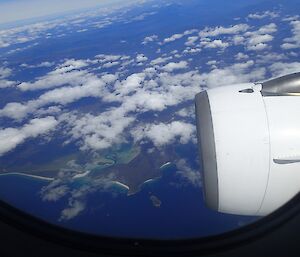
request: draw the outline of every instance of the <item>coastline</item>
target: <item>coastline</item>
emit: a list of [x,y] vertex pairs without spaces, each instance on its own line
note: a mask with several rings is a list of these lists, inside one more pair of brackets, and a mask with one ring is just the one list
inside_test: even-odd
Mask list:
[[77,179],[85,177],[91,173],[91,171],[89,170],[83,173],[78,174],[74,176],[73,175],[73,179]]
[[22,176],[36,179],[50,182],[54,180],[54,178],[40,176],[36,175],[32,175],[23,173],[14,172],[12,173],[8,173],[0,174],[0,178],[2,176],[6,176],[13,175]]
[[168,162],[164,164],[159,168],[162,169],[166,168],[173,163],[170,162]]
[[112,181],[113,184],[114,182],[114,184],[119,186],[129,191],[130,190],[129,186],[126,185],[118,181]]

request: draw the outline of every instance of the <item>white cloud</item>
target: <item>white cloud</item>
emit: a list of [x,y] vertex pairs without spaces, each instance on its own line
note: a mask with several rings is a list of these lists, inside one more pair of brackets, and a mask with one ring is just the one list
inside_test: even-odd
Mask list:
[[163,44],[169,43],[180,39],[184,37],[185,36],[190,35],[197,32],[199,30],[193,29],[189,30],[187,30],[182,33],[174,34],[173,35],[169,37],[164,39],[163,42]]
[[75,112],[62,114],[58,120],[66,124],[65,131],[71,136],[73,140],[78,141],[83,150],[91,149],[96,150],[108,148],[112,146],[126,141],[128,136],[130,127],[134,126],[137,119],[138,115],[150,111],[155,111],[159,112],[164,110],[170,106],[175,106],[182,102],[190,100],[194,98],[195,94],[201,90],[201,84],[200,86],[201,76],[195,71],[181,73],[174,75],[164,72],[159,74],[153,69],[149,68],[142,73],[132,74],[125,79],[116,82],[113,87],[114,89],[111,93],[107,91],[103,91],[102,100],[109,103],[114,103],[114,107],[97,115],[86,114],[82,115]]
[[235,35],[232,39],[232,40],[235,46],[236,45],[240,45],[244,43],[245,41],[245,37],[244,37],[240,35]]
[[136,73],[127,77],[127,78],[120,82],[121,81],[117,81],[115,85],[115,94],[126,95],[127,95],[141,88],[143,84],[142,84],[145,78],[145,74],[143,73]]
[[58,123],[54,117],[48,116],[48,117],[37,119],[33,119],[27,124],[20,128],[10,128],[0,129],[0,156],[4,155],[5,153],[9,152],[14,149],[19,145],[25,142],[29,138],[35,138],[43,134],[45,134],[54,129]]
[[39,64],[33,65],[29,65],[25,63],[21,64],[20,66],[24,68],[36,68],[47,67],[51,67],[55,65],[55,62],[50,62],[46,61],[44,62],[43,62]]
[[23,91],[42,90],[51,88],[58,87],[65,85],[71,85],[73,86],[80,85],[87,81],[91,76],[88,75],[87,71],[81,71],[80,69],[88,66],[89,65],[88,61],[71,59],[66,61],[60,65],[54,70],[50,72],[46,75],[37,79],[35,82],[24,82],[19,85],[18,84],[18,88]]
[[134,137],[135,141],[139,141],[145,139],[145,138],[151,140],[156,147],[162,147],[162,146],[174,143],[176,139],[182,144],[187,144],[194,136],[195,130],[195,126],[191,124],[180,121],[174,121],[167,124],[163,123],[155,124],[150,124],[143,127],[140,127],[132,131],[132,136]]
[[264,50],[268,48],[268,45],[264,43],[259,43],[257,44],[248,46],[248,50],[256,51],[260,51]]
[[87,181],[78,187],[70,189],[69,184],[73,182],[76,175],[82,173],[82,171],[74,172],[74,168],[77,169],[82,167],[74,162],[70,164],[70,169],[64,169],[59,172],[57,177],[40,191],[40,195],[43,201],[57,201],[63,197],[67,197],[68,203],[66,207],[61,211],[61,215],[59,220],[62,221],[73,219],[85,210],[87,206],[86,203],[89,196],[90,195],[96,192],[109,192],[114,194],[112,195],[122,194],[122,192],[117,192],[113,190],[114,182],[115,178],[113,174],[110,174],[104,177],[98,178],[92,178],[86,177]]
[[273,36],[266,34],[262,35],[253,36],[249,39],[248,43],[251,45],[258,45],[258,44],[272,41],[274,38]]
[[13,81],[5,80],[0,80],[0,89],[11,87],[15,86],[17,83]]
[[181,160],[176,161],[176,166],[178,169],[177,174],[179,175],[185,180],[189,183],[189,186],[192,185],[195,187],[200,187],[202,186],[202,182],[201,173],[200,174],[199,170],[194,170],[188,165],[188,161],[184,159],[179,159]]
[[74,217],[78,216],[81,212],[85,210],[85,203],[81,201],[70,199],[69,202],[69,207],[64,209],[61,214],[60,221],[73,219]]
[[277,28],[276,24],[272,23],[263,26],[257,30],[253,31],[249,31],[244,34],[245,37],[247,37],[246,42],[246,48],[247,50],[256,51],[260,51],[269,48],[268,42],[271,42],[274,38],[273,33],[277,32]]
[[235,55],[235,59],[239,61],[240,60],[247,59],[250,57],[248,55],[241,52],[239,52],[239,53]]
[[195,109],[193,105],[192,107],[190,107],[184,108],[180,110],[177,113],[176,111],[176,115],[181,116],[179,117],[189,118],[193,117],[195,114]]
[[109,111],[105,112],[95,116],[90,114],[87,114],[81,117],[76,116],[76,114],[70,114],[62,115],[60,120],[66,122],[69,129],[69,133],[72,137],[72,139],[80,142],[81,148],[82,150],[86,150],[90,149],[95,150],[107,149],[116,144],[120,144],[126,140],[125,136],[123,133],[126,128],[136,120],[132,117],[126,117],[126,113],[120,108],[116,108]]
[[172,59],[172,57],[159,57],[157,58],[153,60],[152,60],[150,64],[152,65],[156,65],[164,63]]
[[149,13],[144,13],[137,16],[128,21],[124,22],[127,23],[134,21],[141,21],[145,19],[145,18],[156,14],[156,12],[147,12]]
[[293,36],[289,38],[284,39],[285,43],[284,43],[281,45],[282,49],[288,50],[293,49],[300,48],[300,21],[298,20],[294,20],[290,22],[290,24],[293,28],[292,30]]
[[169,72],[173,72],[175,70],[186,69],[188,67],[188,63],[185,61],[181,61],[177,63],[175,62],[171,62],[164,66],[163,67],[162,69],[165,71]]
[[136,57],[136,62],[141,63],[146,61],[149,59],[143,54],[138,54]]
[[[55,71],[54,79],[44,78],[41,79],[41,82],[37,81],[36,83],[30,84],[22,84],[19,86],[28,87],[25,89],[32,88],[38,88],[40,89],[52,87],[60,85],[62,83],[69,83],[73,86],[66,86],[47,91],[41,95],[36,99],[23,103],[12,102],[5,105],[3,109],[0,109],[0,117],[9,117],[15,119],[23,119],[28,115],[36,111],[40,108],[50,104],[66,105],[85,97],[97,97],[101,98],[104,93],[106,85],[114,82],[117,78],[117,76],[109,74],[104,75],[100,78],[99,78],[92,74],[84,72],[85,76],[78,76],[83,73],[73,72],[69,72],[62,76]],[[62,82],[57,78],[62,77]],[[63,80],[65,77],[66,81]],[[73,85],[70,83],[74,83]]]
[[256,13],[250,14],[249,13],[248,18],[253,19],[258,19],[271,18],[275,18],[279,17],[279,14],[276,12],[268,11],[264,11],[266,12]]
[[175,34],[171,36],[172,37],[166,38],[162,41],[164,42],[162,43],[167,43],[175,41],[182,38],[184,35],[185,34]]
[[220,48],[224,49],[228,47],[229,47],[229,43],[225,42],[224,42],[221,40],[216,40],[210,41],[204,40],[206,41],[201,41],[200,45],[203,46],[205,47],[203,48]]
[[266,53],[262,55],[257,55],[257,58],[256,63],[263,63],[261,64],[269,63],[273,64],[274,63],[281,60],[288,59],[286,58],[288,57],[283,54],[273,53]]
[[112,62],[120,60],[123,57],[120,55],[110,55],[101,54],[97,55],[94,57],[98,59],[100,63]]
[[200,38],[197,36],[191,36],[190,38],[189,36],[185,44],[187,46],[191,46],[195,45],[195,42]]
[[16,82],[14,81],[7,80],[6,78],[10,77],[12,74],[12,70],[8,68],[0,67],[0,89],[5,88],[11,87],[16,85]]
[[3,79],[8,77],[12,74],[12,70],[8,68],[6,68],[0,67],[0,79]]
[[46,76],[38,78],[35,82],[24,82],[18,85],[18,88],[23,91],[28,91],[41,90],[50,89],[56,87],[60,87],[64,85],[69,85],[74,86],[83,84],[86,80],[86,76],[88,75],[86,71],[71,71],[73,72],[59,73],[55,73],[51,72],[46,75]]
[[249,29],[249,25],[245,24],[240,24],[229,27],[221,27],[223,26],[212,28],[206,27],[205,29],[199,32],[199,36],[202,38],[211,37],[216,37],[220,35],[238,34],[239,33],[247,31]]
[[300,62],[285,63],[283,62],[279,62],[272,64],[269,68],[271,72],[273,77],[277,77],[289,74],[291,73],[300,72]]
[[157,35],[153,35],[151,36],[145,37],[142,43],[144,45],[149,44],[147,43],[153,42],[158,40],[158,36]]
[[237,63],[233,65],[226,67],[222,69],[217,68],[208,73],[205,73],[201,75],[203,82],[207,87],[211,88],[224,85],[227,85],[240,83],[244,83],[252,81],[256,81],[261,80],[265,78],[266,70],[265,68],[255,68],[253,61],[250,60],[244,63]]
[[57,201],[63,197],[68,193],[69,189],[69,187],[65,185],[59,185],[61,186],[53,187],[50,191],[48,187],[47,190],[47,194],[46,192],[46,188],[43,188],[41,194],[42,192],[42,200],[45,201],[51,201],[55,202]]
[[108,62],[102,65],[103,68],[110,68],[116,66],[120,65],[118,64],[120,63],[116,61],[114,62]]
[[210,66],[214,66],[218,64],[219,63],[215,60],[211,60],[206,63],[206,64]]
[[[196,48],[198,47],[194,48],[188,47],[181,53],[184,54],[196,54],[202,51],[201,48]],[[174,56],[174,57],[179,58],[183,57],[182,56],[182,55],[177,54],[175,55]]]
[[[253,33],[262,34],[271,34],[277,32],[277,25],[275,23],[272,23],[265,25],[260,28],[256,31]],[[251,35],[251,32],[250,33]]]

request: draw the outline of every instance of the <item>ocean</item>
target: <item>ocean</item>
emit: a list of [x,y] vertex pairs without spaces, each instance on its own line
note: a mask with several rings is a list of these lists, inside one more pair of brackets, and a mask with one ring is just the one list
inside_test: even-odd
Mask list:
[[[246,224],[254,220],[254,218],[222,214],[212,211],[206,208],[203,201],[201,188],[181,184],[182,180],[176,175],[176,169],[172,164],[164,169],[162,178],[147,182],[138,193],[128,196],[126,191],[123,186],[113,188],[113,192],[96,192],[86,197],[85,210],[74,218],[67,221],[60,221],[61,211],[67,206],[67,198],[63,198],[55,202],[43,202],[39,193],[43,186],[47,185],[49,182],[36,178],[19,175],[10,175],[0,176],[0,199],[1,199],[24,211],[54,224],[68,228],[84,232],[103,236],[124,237],[163,239],[181,239],[201,237],[218,234],[237,228],[242,224]],[[161,201],[160,207],[155,206],[151,200],[151,196],[154,196]]]

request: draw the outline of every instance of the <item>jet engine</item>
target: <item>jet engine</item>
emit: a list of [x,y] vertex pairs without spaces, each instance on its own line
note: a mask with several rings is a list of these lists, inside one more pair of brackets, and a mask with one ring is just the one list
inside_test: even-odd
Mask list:
[[209,208],[220,212],[232,214],[261,216],[269,214],[285,203],[299,192],[300,186],[300,73],[295,73],[261,83],[251,83],[232,85],[210,89],[197,94],[195,100],[196,110],[197,132],[200,156],[203,164],[202,171],[204,196],[206,204]]

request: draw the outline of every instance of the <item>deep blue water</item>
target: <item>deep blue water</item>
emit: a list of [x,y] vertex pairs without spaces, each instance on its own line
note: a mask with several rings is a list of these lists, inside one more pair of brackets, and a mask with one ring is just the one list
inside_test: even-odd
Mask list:
[[[50,222],[58,225],[85,232],[109,236],[159,238],[185,238],[198,237],[222,233],[236,228],[241,224],[249,223],[253,218],[221,214],[210,210],[205,207],[203,201],[201,188],[192,187],[183,185],[181,179],[176,176],[176,170],[174,166],[164,170],[162,178],[153,182],[146,184],[141,191],[134,195],[129,196],[125,193],[119,193],[117,197],[110,193],[94,193],[87,198],[87,204],[88,208],[75,218],[69,221],[59,221],[60,213],[63,208],[66,207],[66,199],[62,199],[54,203],[43,202],[39,194],[41,188],[47,184],[47,182],[22,176],[14,175],[9,175],[0,177],[0,198],[18,208]],[[160,199],[162,203],[160,207],[154,207],[150,199],[150,195],[154,195]]]

